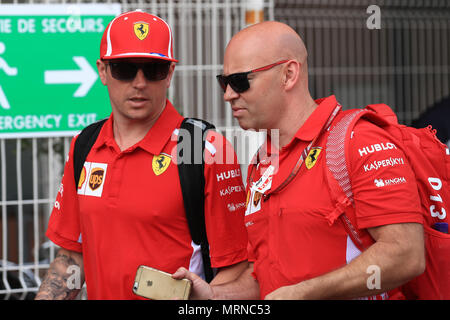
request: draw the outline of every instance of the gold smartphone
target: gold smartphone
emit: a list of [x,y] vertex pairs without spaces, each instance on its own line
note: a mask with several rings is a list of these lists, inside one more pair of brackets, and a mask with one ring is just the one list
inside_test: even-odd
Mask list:
[[188,300],[191,288],[191,281],[186,279],[179,280],[172,278],[171,274],[146,266],[140,265],[137,270],[135,280],[133,287],[133,292],[138,295],[149,299],[158,300],[172,300],[176,299],[183,300]]

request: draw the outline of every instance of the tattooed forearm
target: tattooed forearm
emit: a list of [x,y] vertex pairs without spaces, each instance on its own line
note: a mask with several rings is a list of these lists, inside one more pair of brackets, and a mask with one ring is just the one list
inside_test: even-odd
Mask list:
[[[39,291],[35,299],[40,300],[40,299],[55,300],[63,300],[74,299],[80,291],[80,286],[74,286],[68,281],[72,274],[70,271],[75,267],[79,270],[83,269],[82,262],[82,258],[81,254],[67,251],[62,249],[57,254],[41,284]],[[83,277],[81,270],[79,277]],[[81,278],[79,283],[83,282]]]

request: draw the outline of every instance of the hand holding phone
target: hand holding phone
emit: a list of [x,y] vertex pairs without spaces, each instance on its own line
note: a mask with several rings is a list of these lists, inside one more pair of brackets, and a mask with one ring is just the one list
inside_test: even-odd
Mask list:
[[138,267],[133,288],[133,292],[138,295],[147,298],[155,300],[175,300],[173,299],[188,300],[191,288],[191,281],[186,279],[179,280],[172,278],[171,274],[149,267],[142,265]]

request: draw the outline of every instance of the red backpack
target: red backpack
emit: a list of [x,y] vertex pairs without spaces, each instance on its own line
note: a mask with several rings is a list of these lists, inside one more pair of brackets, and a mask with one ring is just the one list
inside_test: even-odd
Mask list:
[[385,104],[368,105],[365,109],[355,109],[344,111],[342,116],[330,130],[326,145],[327,173],[329,185],[336,204],[336,214],[340,216],[349,235],[362,252],[365,246],[360,240],[359,231],[353,227],[355,219],[345,208],[353,203],[353,195],[347,168],[348,150],[348,145],[353,128],[357,121],[362,117],[381,127],[391,135],[396,145],[401,147],[415,175],[421,202],[424,225],[426,253],[426,268],[424,273],[405,284],[401,289],[407,299],[450,299],[450,234],[443,229],[439,231],[435,229],[448,228],[450,201],[450,160],[449,149],[436,138],[435,131],[431,127],[418,129],[399,124],[395,113]]

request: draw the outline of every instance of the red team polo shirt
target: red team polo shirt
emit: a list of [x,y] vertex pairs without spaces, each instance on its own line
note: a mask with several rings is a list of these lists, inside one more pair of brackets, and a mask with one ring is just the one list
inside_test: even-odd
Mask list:
[[[330,226],[328,216],[334,209],[325,173],[326,159],[324,149],[317,149],[315,163],[309,163],[309,169],[304,162],[294,179],[278,193],[274,193],[265,201],[261,200],[261,196],[251,190],[252,185],[264,174],[271,163],[263,158],[258,165],[249,165],[249,180],[247,184],[248,203],[245,220],[249,239],[249,252],[250,260],[254,261],[254,275],[259,282],[262,298],[279,287],[294,284],[326,273],[343,266],[361,253],[347,234],[340,218]],[[404,154],[383,130],[362,119],[356,124],[350,146],[349,173],[353,192],[357,223],[356,227],[362,229],[396,223],[414,222],[421,223],[420,203],[414,176]],[[318,107],[298,131],[292,141],[280,150],[273,152],[272,156],[278,157],[279,169],[274,173],[272,183],[266,183],[264,193],[274,190],[284,182],[291,173],[302,151],[316,137],[337,105],[335,96],[316,100]],[[324,148],[327,134],[323,134],[312,147]],[[376,148],[380,143],[391,148]],[[267,148],[270,156],[270,140]]]
[[[75,187],[72,158],[75,138],[72,142],[61,185],[49,222],[47,236],[56,244],[66,249],[81,252],[83,256],[88,299],[139,299],[132,291],[135,274],[139,265],[146,265],[171,273],[183,266],[199,274],[203,272],[200,248],[192,242],[185,214],[177,166],[175,161],[177,137],[182,118],[168,100],[166,107],[154,125],[139,143],[121,152],[113,137],[112,116],[105,122],[97,139],[86,160],[78,188]],[[239,166],[232,147],[223,136],[215,132],[209,132],[205,152],[205,217],[212,267],[217,268],[234,264],[247,259],[247,237],[243,219],[245,207],[245,194]],[[234,158],[233,163],[227,165],[223,159],[230,159],[230,153]]]

